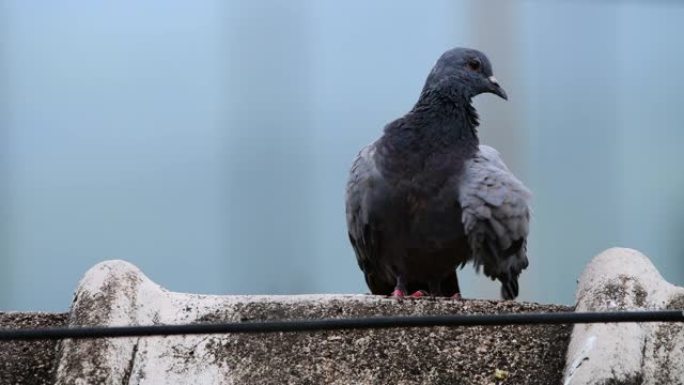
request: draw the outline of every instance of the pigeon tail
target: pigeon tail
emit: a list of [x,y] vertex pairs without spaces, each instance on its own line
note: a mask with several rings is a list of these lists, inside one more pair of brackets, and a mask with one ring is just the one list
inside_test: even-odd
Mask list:
[[508,279],[501,279],[502,284],[501,289],[501,297],[505,300],[513,300],[518,296],[519,292],[518,280],[516,276]]

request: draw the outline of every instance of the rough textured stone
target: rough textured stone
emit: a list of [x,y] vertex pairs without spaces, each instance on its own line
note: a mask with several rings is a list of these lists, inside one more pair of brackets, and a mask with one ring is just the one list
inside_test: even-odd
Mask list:
[[[45,385],[53,383],[57,341],[33,341],[27,342],[19,341],[17,342],[0,342],[0,384],[35,385]],[[9,329],[65,326],[67,319],[67,314],[42,313],[26,313],[10,312],[8,313],[0,313],[0,327]]]
[[[343,384],[520,384],[615,385],[684,384],[684,328],[682,324],[648,323],[644,324],[576,325],[565,361],[571,328],[565,325],[456,328],[429,328],[237,335],[219,335],[130,338],[52,342],[0,342],[0,384],[197,384],[316,384],[320,383]],[[385,315],[403,315],[571,311],[568,307],[527,303],[468,300],[460,302],[428,299],[398,301],[369,295],[250,296],[206,296],[168,292],[149,280],[134,266],[122,261],[112,261],[96,265],[81,281],[67,322],[67,314],[25,313],[0,313],[0,328],[16,328],[73,325],[107,325],[307,319]],[[578,311],[645,309],[684,309],[684,289],[665,282],[646,257],[630,249],[611,249],[594,258],[581,277],[577,293]]]
[[[578,325],[574,327],[568,351],[564,380],[565,385],[643,384],[647,385],[684,384],[684,328],[681,323],[625,323],[621,324],[596,324]],[[603,311],[651,309],[684,309],[684,288],[677,287],[665,281],[646,256],[634,250],[621,248],[614,248],[601,253],[592,260],[580,277],[577,293],[577,311]]]
[[[62,342],[57,379],[58,384],[96,383],[101,384],[350,384],[560,384],[565,352],[570,332],[569,325],[455,328],[428,328],[230,335],[185,336],[67,341]],[[97,265],[88,272],[78,288],[69,323],[75,325],[176,324],[192,322],[246,321],[394,315],[568,311],[568,307],[527,303],[470,300],[462,301],[423,299],[398,301],[369,295],[245,296],[205,296],[168,292],[146,278],[137,268],[123,261],[111,261]]]

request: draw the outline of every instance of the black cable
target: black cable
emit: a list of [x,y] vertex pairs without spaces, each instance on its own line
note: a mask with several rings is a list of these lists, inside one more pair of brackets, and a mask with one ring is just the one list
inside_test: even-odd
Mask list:
[[396,316],[357,318],[308,320],[269,321],[234,323],[204,323],[177,325],[124,326],[106,327],[67,327],[24,329],[0,329],[0,341],[108,338],[205,334],[293,332],[354,329],[396,328],[405,327],[466,326],[487,326],[598,323],[651,322],[684,322],[684,312],[680,310],[661,310],[657,311],[590,312],[526,313],[417,316]]

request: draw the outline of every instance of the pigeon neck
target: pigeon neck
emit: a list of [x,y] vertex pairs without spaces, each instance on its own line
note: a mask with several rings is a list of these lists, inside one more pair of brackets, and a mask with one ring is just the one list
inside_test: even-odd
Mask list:
[[437,92],[424,91],[415,106],[407,116],[418,121],[420,123],[415,125],[410,124],[411,127],[417,127],[439,136],[442,141],[446,140],[456,142],[470,142],[477,145],[479,141],[477,135],[477,128],[479,124],[479,117],[475,109],[471,103],[471,99],[461,94],[444,95]]

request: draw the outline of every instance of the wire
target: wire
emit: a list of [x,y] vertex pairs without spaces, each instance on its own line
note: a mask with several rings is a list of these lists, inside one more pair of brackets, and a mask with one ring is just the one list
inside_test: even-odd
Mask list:
[[234,323],[201,323],[178,325],[168,325],[89,327],[66,327],[23,329],[0,329],[0,341],[79,339],[184,335],[207,334],[296,332],[334,330],[392,328],[427,327],[446,326],[450,327],[561,324],[606,323],[643,322],[684,322],[684,312],[680,310],[660,310],[655,311],[587,312],[529,313],[416,316],[397,316],[308,320],[269,321]]

